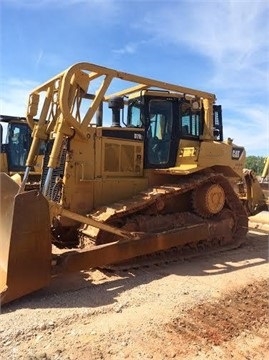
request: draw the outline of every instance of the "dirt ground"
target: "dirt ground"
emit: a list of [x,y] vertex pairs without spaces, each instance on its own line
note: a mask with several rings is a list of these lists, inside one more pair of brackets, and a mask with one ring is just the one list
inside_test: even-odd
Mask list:
[[99,270],[53,280],[51,286],[14,302],[2,308],[0,319],[0,359],[82,359],[106,359],[110,360],[131,359],[210,359],[239,359],[260,360],[269,358],[269,326],[268,277],[269,273],[268,254],[268,235],[253,232],[248,234],[247,242],[238,249],[195,258],[188,261],[176,261],[168,258],[166,263],[151,265],[147,267],[114,272]]

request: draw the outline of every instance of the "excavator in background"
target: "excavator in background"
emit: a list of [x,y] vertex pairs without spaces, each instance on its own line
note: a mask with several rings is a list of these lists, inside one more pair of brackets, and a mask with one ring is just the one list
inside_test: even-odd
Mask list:
[[[0,226],[1,235],[0,268],[0,288],[2,305],[48,285],[52,277],[60,274],[89,269],[133,259],[139,261],[143,255],[173,249],[200,251],[222,247],[237,247],[244,241],[248,228],[248,215],[244,204],[252,193],[245,188],[252,185],[244,181],[243,167],[245,162],[245,148],[223,138],[222,112],[214,94],[131,74],[89,63],[77,63],[35,89],[30,93],[26,119],[31,129],[33,138],[27,159],[24,177],[20,186],[5,174],[1,174],[1,201]],[[40,146],[45,143],[45,149],[40,190],[24,191],[31,170],[35,165]],[[103,119],[103,114],[112,111],[110,126]]]
[[[5,115],[0,115],[0,172],[4,172],[11,176],[16,181],[21,182],[26,166],[26,160],[31,144],[32,139],[31,134],[31,130],[25,118]],[[43,154],[44,148],[41,147],[34,166],[31,168],[26,186],[27,189],[38,188],[41,176]]]

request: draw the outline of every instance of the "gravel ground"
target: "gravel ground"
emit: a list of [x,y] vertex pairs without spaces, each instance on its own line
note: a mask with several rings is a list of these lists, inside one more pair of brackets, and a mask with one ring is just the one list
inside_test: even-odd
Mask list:
[[14,302],[3,307],[0,319],[0,359],[90,359],[94,360],[101,359],[115,360],[126,359],[210,359],[242,359],[257,360],[269,358],[268,301],[268,234],[249,233],[247,241],[241,248],[180,262],[171,261],[166,264],[154,265],[133,270],[112,272],[99,269],[53,280],[51,286]]

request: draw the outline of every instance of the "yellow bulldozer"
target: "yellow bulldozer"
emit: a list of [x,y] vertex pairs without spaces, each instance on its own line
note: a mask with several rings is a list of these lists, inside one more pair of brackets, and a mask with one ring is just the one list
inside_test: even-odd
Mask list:
[[[31,130],[27,123],[26,118],[6,115],[0,115],[0,172],[4,172],[8,174],[12,177],[19,183],[21,182],[26,166],[25,164],[32,140],[31,134]],[[42,162],[44,148],[41,147],[38,154],[34,165],[30,170],[26,187],[28,189],[38,188],[40,179],[41,178]]]
[[[0,288],[2,305],[48,285],[52,277],[64,273],[114,264],[133,258],[173,248],[190,248],[235,247],[242,243],[248,230],[248,215],[244,204],[249,201],[252,193],[246,187],[252,184],[244,181],[245,148],[234,144],[231,138],[224,142],[221,106],[216,104],[216,98],[214,94],[119,71],[89,63],[77,63],[33,90],[30,95],[26,119],[32,131],[32,143],[27,157],[25,174],[20,187],[5,174],[1,174],[1,217]],[[45,149],[40,190],[24,191],[30,171],[34,166],[40,147],[45,142]],[[256,206],[264,205],[261,198]],[[64,249],[62,253],[51,249]]]

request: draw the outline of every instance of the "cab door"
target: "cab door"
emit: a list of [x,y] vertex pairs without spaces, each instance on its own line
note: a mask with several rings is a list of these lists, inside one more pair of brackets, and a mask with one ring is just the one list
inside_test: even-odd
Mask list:
[[145,168],[166,168],[174,166],[178,147],[178,103],[177,99],[160,97],[159,98],[145,97],[145,122],[146,126],[145,143]]

